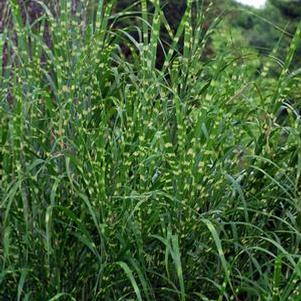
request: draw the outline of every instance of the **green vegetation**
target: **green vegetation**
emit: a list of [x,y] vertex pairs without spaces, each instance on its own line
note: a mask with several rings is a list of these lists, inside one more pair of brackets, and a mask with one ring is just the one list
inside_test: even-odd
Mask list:
[[[243,40],[239,29],[227,30],[230,20],[222,15],[214,18],[208,28],[205,16],[215,9],[188,0],[184,14],[176,30],[167,22],[158,0],[152,1],[152,12],[148,13],[146,0],[141,0],[131,11],[143,10],[138,15],[125,12],[116,14],[113,2],[100,2],[95,6],[79,0],[75,12],[70,0],[60,0],[60,14],[39,2],[44,12],[33,24],[24,21],[17,1],[9,0],[12,22],[0,35],[0,52],[6,48],[6,64],[1,64],[0,101],[0,300],[181,300],[267,300],[276,301],[301,300],[301,178],[300,69],[292,64],[301,38],[301,24],[292,36],[284,60],[275,60],[279,47],[275,44],[273,55],[263,58]],[[161,30],[168,34],[170,42],[160,70],[156,65]],[[114,26],[117,18],[127,20],[125,27]],[[45,41],[43,28],[47,24],[50,40]],[[272,77],[270,71],[277,64],[281,70]],[[130,57],[125,57],[123,50],[125,44],[131,52]],[[133,26],[139,39],[132,39]],[[212,47],[214,54],[208,55],[208,47]]]
[[[233,27],[241,29],[242,33],[249,43],[250,46],[258,51],[261,55],[266,56],[271,54],[281,61],[285,60],[285,57],[290,44],[291,39],[295,32],[301,17],[301,1],[297,0],[293,0],[289,1],[285,0],[269,0],[263,10],[250,9],[252,8],[242,9],[241,5],[233,3],[233,1],[227,2],[226,8],[233,10],[230,16],[231,24]],[[299,47],[292,63],[301,67],[301,47]],[[273,68],[272,73],[278,72],[278,68]],[[275,53],[274,48],[278,43],[278,48]]]

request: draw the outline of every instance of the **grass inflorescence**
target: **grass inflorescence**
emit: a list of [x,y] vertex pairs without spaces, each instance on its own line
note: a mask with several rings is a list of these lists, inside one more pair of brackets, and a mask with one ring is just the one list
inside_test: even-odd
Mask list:
[[[148,13],[149,3],[145,0],[132,8],[133,13],[115,13],[113,0],[94,6],[82,0],[73,8],[70,0],[60,0],[59,12],[37,0],[43,12],[34,24],[25,20],[17,1],[9,0],[11,23],[0,36],[0,52],[5,48],[6,62],[2,64],[0,84],[0,236],[0,300],[270,300],[275,301],[300,300],[301,259],[300,255],[301,221],[301,153],[300,116],[297,105],[300,100],[300,72],[290,65],[301,36],[300,25],[294,37],[278,78],[267,77],[270,62],[258,69],[252,62],[257,59],[245,49],[234,50],[230,41],[210,59],[203,58],[216,27],[222,21],[218,16],[205,33],[202,26],[207,12],[193,1],[187,1],[187,8],[176,32],[171,29],[157,0],[151,1],[153,13]],[[160,69],[156,68],[158,47],[162,47],[161,32],[163,28],[170,36],[169,47],[164,46],[164,63]],[[123,27],[114,25],[117,18],[131,19],[135,19]],[[127,60],[122,53],[123,45],[131,50],[131,57]],[[137,32],[138,40],[131,37],[133,27]]]

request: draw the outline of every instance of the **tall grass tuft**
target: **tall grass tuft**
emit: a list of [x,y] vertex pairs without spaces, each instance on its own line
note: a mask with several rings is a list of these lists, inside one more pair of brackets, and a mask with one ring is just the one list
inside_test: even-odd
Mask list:
[[[6,46],[7,62],[1,65],[0,92],[0,236],[0,300],[7,300],[248,300],[301,300],[301,259],[300,255],[301,223],[301,131],[299,105],[300,74],[291,64],[301,33],[301,25],[297,30],[279,78],[268,78],[265,68],[256,71],[248,48],[233,52],[230,44],[211,58],[204,61],[204,52],[222,18],[217,16],[210,28],[204,33],[205,9],[188,0],[186,11],[176,33],[171,29],[157,0],[140,2],[131,8],[134,12],[114,13],[114,1],[96,1],[97,5],[83,0],[78,1],[75,12],[71,0],[60,0],[59,13],[39,0],[43,14],[32,25],[23,15],[17,0],[8,2],[12,24],[0,35],[0,53]],[[156,68],[157,52],[163,44],[160,33],[163,27],[170,36],[171,43],[165,51],[164,65],[160,70]],[[114,26],[117,17],[129,20],[124,28]],[[126,58],[122,52],[123,44],[131,49],[131,58]],[[49,28],[49,40],[45,41],[44,28]],[[137,32],[138,40],[130,34],[133,27]],[[147,12],[151,4],[153,13]]]

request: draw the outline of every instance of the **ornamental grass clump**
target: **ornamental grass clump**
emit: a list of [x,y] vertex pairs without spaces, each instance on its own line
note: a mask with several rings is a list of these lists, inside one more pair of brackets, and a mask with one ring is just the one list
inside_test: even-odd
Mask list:
[[[300,300],[301,261],[300,256],[301,206],[300,199],[301,151],[300,118],[296,100],[293,104],[286,100],[299,97],[300,77],[291,63],[301,38],[300,25],[294,37],[278,78],[268,77],[269,64],[260,68],[254,67],[255,56],[246,49],[232,52],[230,40],[226,49],[205,60],[204,54],[222,18],[217,16],[205,33],[203,24],[210,9],[188,0],[186,10],[175,33],[167,22],[158,0],[151,1],[153,9],[149,14],[147,0],[141,0],[132,9],[134,14],[113,13],[114,2],[100,2],[93,8],[84,0],[78,2],[75,11],[70,0],[60,0],[59,12],[54,15],[52,7],[37,1],[43,12],[37,21],[41,27],[36,27],[21,16],[21,8],[15,0],[8,1],[12,25],[4,30],[0,38],[0,52],[6,47],[7,62],[1,65],[0,96],[0,236],[0,295],[2,300],[270,300]],[[162,45],[161,34],[163,28],[168,33],[171,42],[164,55],[164,63],[160,69],[156,68],[157,52]],[[114,27],[115,18],[127,18],[132,27]],[[284,106],[286,110],[285,121],[280,123],[276,113]],[[122,51],[124,44],[131,50],[131,58],[127,59]],[[43,27],[49,27],[49,39],[44,40]],[[129,33],[135,28],[139,39],[134,39]]]

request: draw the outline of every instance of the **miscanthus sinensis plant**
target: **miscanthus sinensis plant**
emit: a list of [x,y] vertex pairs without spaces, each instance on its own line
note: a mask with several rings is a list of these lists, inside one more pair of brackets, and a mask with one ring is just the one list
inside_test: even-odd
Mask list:
[[[207,11],[198,4],[188,0],[186,11],[176,33],[171,30],[157,0],[152,1],[152,13],[148,13],[146,0],[131,8],[136,14],[134,25],[122,28],[113,26],[116,20],[130,18],[134,13],[114,13],[112,1],[98,3],[93,9],[84,1],[79,2],[76,11],[72,11],[71,0],[61,0],[59,15],[39,1],[44,13],[34,25],[24,21],[17,1],[9,0],[12,23],[0,37],[0,52],[6,47],[6,66],[2,64],[0,86],[0,236],[0,300],[270,300],[275,301],[300,300],[301,262],[300,258],[301,218],[300,188],[301,156],[300,116],[298,110],[300,99],[300,72],[290,65],[301,35],[299,26],[284,62],[276,62],[283,68],[279,78],[269,78],[269,69],[275,60],[277,49],[264,66],[254,68],[254,54],[245,49],[234,50],[230,41],[210,59],[204,59],[204,52],[221,18],[217,18],[205,33],[202,27]],[[170,36],[171,42],[166,52],[163,68],[156,70],[156,58],[162,27]],[[51,46],[46,45],[42,29],[46,24],[49,28]],[[121,53],[122,44],[132,49],[132,58],[126,59]],[[138,32],[139,39],[133,39],[130,33],[134,29]]]

